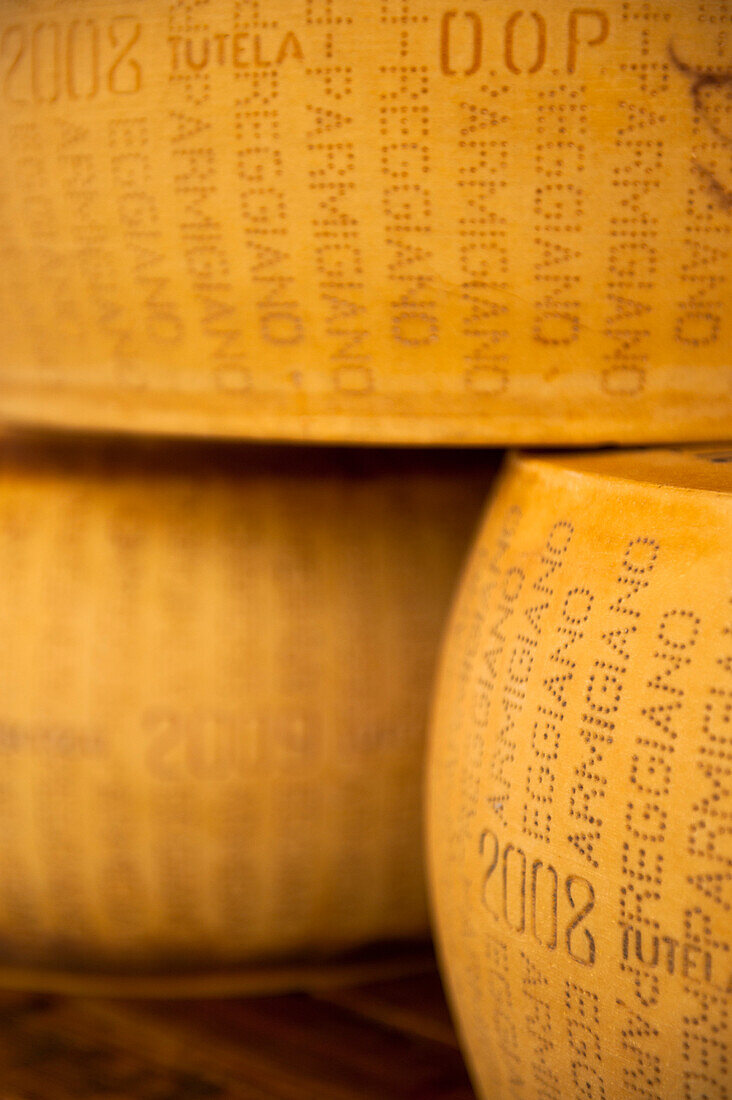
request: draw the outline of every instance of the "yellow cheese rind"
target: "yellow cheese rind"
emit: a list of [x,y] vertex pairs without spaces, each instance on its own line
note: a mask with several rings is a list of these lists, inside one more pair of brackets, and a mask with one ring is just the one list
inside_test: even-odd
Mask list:
[[[223,991],[313,980],[315,961],[349,952],[341,967],[355,969],[354,951],[377,941],[403,941],[427,932],[421,849],[421,777],[427,701],[436,643],[452,584],[490,472],[483,458],[263,450],[2,441],[0,456],[0,609],[2,705],[0,709],[0,983],[127,992]],[[398,958],[365,956],[365,973],[379,973],[404,965]]]
[[374,4],[359,0],[195,0],[130,0],[122,9],[104,0],[5,0],[0,11],[0,295],[0,419],[27,424],[279,439],[451,443],[642,443],[727,437],[732,419],[730,255],[732,200],[729,15],[725,3],[605,0],[595,6],[552,0],[531,10],[500,0],[484,8],[451,8],[435,0]]
[[474,546],[446,635],[433,712],[428,787],[428,865],[437,938],[448,990],[478,1094],[486,1100],[571,1100],[642,1096],[650,1100],[721,1099],[729,1095],[732,997],[732,856],[729,827],[732,798],[732,450],[637,452],[514,458],[503,477]]

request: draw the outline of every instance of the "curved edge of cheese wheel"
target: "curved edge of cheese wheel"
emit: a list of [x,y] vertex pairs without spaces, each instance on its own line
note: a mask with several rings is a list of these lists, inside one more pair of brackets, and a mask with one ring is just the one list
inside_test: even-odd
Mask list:
[[[729,608],[732,597],[732,445],[698,448],[566,454],[513,453],[507,460],[469,554],[445,633],[433,695],[425,787],[428,890],[438,958],[455,1023],[479,1095],[491,1100],[580,1095],[570,1067],[598,1084],[592,1095],[619,1096],[641,1061],[648,1067],[649,1097],[682,1095],[680,1080],[662,1061],[682,1045],[683,1012],[691,1029],[688,1082],[706,1080],[700,1066],[712,1044],[699,1029],[714,1008],[716,1038],[728,1027],[732,976],[728,961],[730,923],[723,913],[724,895],[704,918],[708,945],[689,931],[689,954],[713,943],[720,951],[684,984],[682,903],[701,915],[702,893],[691,888],[685,840],[695,821],[709,847],[715,843],[702,803],[727,796],[709,787],[724,765],[724,697],[732,699]],[[686,694],[692,715],[677,719],[669,750],[655,727],[617,719],[610,739],[607,723],[583,755],[575,744],[579,730],[593,722],[582,690],[595,679],[595,702],[613,710],[613,698],[600,697],[603,630],[643,642],[606,675],[628,676],[623,703],[638,693],[629,715],[644,715],[643,705],[663,711]],[[653,825],[664,812],[673,827],[674,854],[665,852],[664,902],[629,898],[677,948],[676,965],[631,942],[623,956],[617,902],[654,856]],[[573,771],[611,752],[620,754],[604,764],[587,812],[605,831],[595,845],[596,866],[572,846],[567,814]],[[541,670],[569,637],[575,666],[558,694],[567,710],[555,723],[560,762],[547,764],[552,776],[551,806],[544,806],[542,721],[552,697],[543,676],[566,673],[566,667]],[[561,594],[593,593],[608,596],[594,611],[618,608],[610,628],[601,621],[562,636]],[[551,557],[541,556],[556,529],[576,519],[581,548],[554,577]],[[512,693],[529,665],[512,666],[508,655],[520,649],[520,620],[536,652],[533,680],[512,712]],[[583,904],[593,949],[583,957],[570,940],[551,946],[552,913],[571,930],[578,925]],[[493,696],[486,671],[479,701],[477,660],[496,621],[505,646],[492,634]],[[699,643],[682,633],[663,638],[663,623],[695,623],[691,609],[699,614]],[[699,839],[695,844],[700,885],[718,869]],[[505,589],[516,606],[509,610],[497,595],[505,577],[526,570],[525,586]],[[717,1096],[726,1063],[721,1053],[710,1070],[708,1096]],[[526,884],[538,868],[551,882],[543,898]],[[676,756],[671,797],[660,780],[670,752]],[[597,1045],[597,1058],[584,1064],[578,1036]],[[670,669],[687,668],[681,687],[664,683]],[[654,978],[661,982],[657,1018],[654,997],[642,998]],[[559,910],[549,908],[552,874],[557,876]],[[649,783],[653,790],[647,826],[640,820]],[[553,600],[551,617],[539,622],[541,600]],[[634,545],[651,552],[639,561],[625,556]],[[705,728],[706,717],[718,702],[716,725]],[[583,825],[578,805],[574,825],[579,842]],[[546,587],[539,595],[533,582],[541,575]],[[630,593],[631,608],[617,605]]]
[[173,999],[237,997],[320,990],[352,985],[361,985],[432,972],[435,962],[434,950],[430,940],[373,946],[363,959],[352,953],[303,962],[290,961],[215,971],[197,971],[192,973],[148,975],[122,974],[87,974],[47,970],[0,968],[0,990],[111,998]]
[[179,437],[301,444],[306,443],[377,446],[489,447],[494,448],[643,446],[714,442],[724,434],[732,417],[732,392],[728,408],[721,401],[705,411],[689,410],[680,418],[632,416],[627,409],[614,415],[607,412],[594,416],[591,422],[571,419],[547,410],[540,417],[515,414],[456,416],[428,414],[404,416],[360,415],[352,409],[344,415],[241,414],[230,401],[211,401],[185,407],[174,400],[148,394],[144,403],[84,392],[62,391],[51,399],[4,385],[0,408],[0,425],[12,431],[103,432],[140,436]]

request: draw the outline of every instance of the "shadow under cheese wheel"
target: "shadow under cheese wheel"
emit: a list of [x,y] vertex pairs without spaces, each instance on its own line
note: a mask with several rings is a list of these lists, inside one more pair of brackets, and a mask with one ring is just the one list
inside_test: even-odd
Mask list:
[[441,0],[267,0],[130,0],[121,7],[104,0],[4,0],[0,6],[0,417],[20,423],[273,439],[391,442],[524,444],[688,441],[728,437],[732,418],[730,251],[732,239],[732,42],[727,5],[719,0],[606,0],[595,5],[549,0],[526,9],[511,0],[453,9]]
[[477,538],[448,629],[434,708],[428,796],[428,858],[437,936],[448,989],[476,1086],[485,1100],[595,1100],[639,1096],[654,1100],[728,1097],[730,1085],[732,974],[732,452],[656,451],[549,457],[517,456],[510,462]]
[[452,585],[491,473],[483,456],[324,452],[196,447],[3,440],[0,452],[0,685],[0,984],[142,993],[221,992],[282,984],[318,977],[315,964],[381,941],[404,941],[427,934],[420,838],[423,743],[434,653]]

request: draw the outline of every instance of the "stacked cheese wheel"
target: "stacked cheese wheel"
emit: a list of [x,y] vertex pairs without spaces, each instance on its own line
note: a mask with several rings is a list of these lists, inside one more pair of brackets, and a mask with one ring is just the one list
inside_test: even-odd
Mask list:
[[662,451],[518,460],[511,465],[476,541],[448,633],[435,708],[429,796],[429,851],[437,930],[453,1004],[481,1097],[497,1100],[578,1097],[727,1097],[730,1082],[732,975],[732,452],[684,453]]
[[452,583],[487,480],[469,460],[406,454],[397,463],[382,454],[332,456],[288,451],[133,448],[90,443],[39,446],[5,441],[0,465],[0,607],[2,706],[0,717],[0,884],[0,980],[23,984],[145,992],[254,987],[264,964],[311,960],[369,944],[426,935],[427,923],[420,852],[421,768],[428,694],[437,640]]
[[645,442],[725,437],[732,412],[730,271],[730,15],[725,0],[606,0],[598,6],[551,0],[523,10],[512,0],[454,9],[440,0],[180,0],[130,0],[120,8],[104,0],[3,0],[0,12],[0,281],[2,414],[21,422],[283,439],[506,444]]

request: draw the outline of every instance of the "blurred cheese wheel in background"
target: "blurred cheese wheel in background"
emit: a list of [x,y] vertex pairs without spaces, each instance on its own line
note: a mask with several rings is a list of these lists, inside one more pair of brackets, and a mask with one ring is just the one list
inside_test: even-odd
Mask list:
[[490,460],[470,455],[245,449],[3,440],[0,455],[0,684],[0,983],[133,992],[251,988],[264,965],[321,959],[371,944],[427,934],[420,837],[423,745],[435,650],[449,596],[490,475]]
[[682,441],[727,437],[732,419],[730,244],[732,237],[732,43],[729,6],[720,0],[609,0],[589,5],[553,0],[525,9],[505,0],[460,9],[434,0],[268,0],[130,0],[121,7],[106,0],[4,0],[0,14],[0,313],[0,417],[17,422],[263,438],[388,442],[567,443]]
[[594,1100],[638,1096],[654,1100],[723,1100],[730,1088],[732,964],[732,453],[655,451],[512,460],[473,549],[448,632],[436,699],[430,764],[428,846],[436,928],[449,991],[478,1092],[487,1100]]

